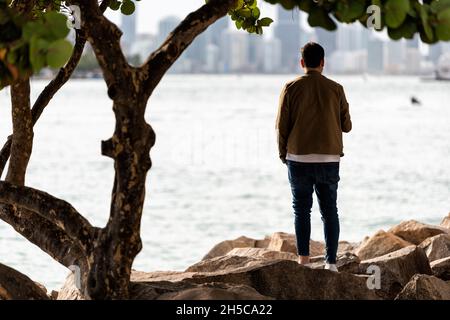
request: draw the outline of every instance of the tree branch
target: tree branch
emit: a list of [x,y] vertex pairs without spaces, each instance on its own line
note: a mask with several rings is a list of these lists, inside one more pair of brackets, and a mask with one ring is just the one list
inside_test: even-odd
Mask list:
[[83,250],[87,252],[91,249],[93,236],[94,236],[95,230],[88,221],[77,212],[70,204],[63,200],[54,197],[42,191],[27,187],[21,186],[16,186],[9,183],[0,181],[0,203],[16,206],[20,209],[31,211],[48,220],[66,232],[68,236],[78,243]]
[[0,218],[13,227],[15,231],[37,246],[61,264],[67,267],[73,265],[84,266],[85,262],[85,254],[81,248],[61,229],[51,222],[45,219],[33,212],[10,205],[0,205]]
[[[81,24],[83,29],[87,31],[87,37],[93,49],[107,85],[109,97],[113,100],[118,95],[117,90],[121,90],[123,93],[127,92],[130,94],[136,90],[131,84],[135,79],[134,68],[129,65],[121,48],[120,39],[122,35],[122,31],[113,23],[104,16],[101,9],[108,7],[99,5],[96,0],[75,0],[71,2],[80,7],[82,18]],[[133,78],[133,81],[128,80]]]
[[26,171],[32,150],[33,140],[33,129],[30,105],[30,82],[29,78],[24,80],[19,80],[11,85],[11,93],[12,115],[13,131],[11,147],[11,160],[9,163],[8,172],[5,180],[17,185],[24,185]]
[[210,0],[209,2],[187,16],[169,35],[163,44],[154,52],[150,55],[146,62],[139,70],[144,81],[143,89],[148,97],[149,97],[163,76],[187,47],[191,44],[194,39],[216,21],[225,15],[231,9],[236,6],[237,0]]
[[[77,30],[76,35],[76,41],[72,55],[65,67],[61,68],[56,76],[45,88],[40,94],[35,102],[31,111],[32,121],[33,125],[35,125],[43,111],[55,95],[71,77],[81,58],[86,42],[86,38],[83,30]],[[0,179],[1,177],[7,161],[11,153],[12,137],[9,137],[0,152]]]

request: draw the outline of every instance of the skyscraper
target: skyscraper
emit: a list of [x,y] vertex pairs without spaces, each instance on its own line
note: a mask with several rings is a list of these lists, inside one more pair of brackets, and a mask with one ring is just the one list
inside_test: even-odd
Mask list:
[[300,25],[300,11],[295,9],[291,11],[285,10],[282,6],[278,6],[278,13],[277,24],[274,30],[275,37],[279,39],[281,44],[281,56],[282,62],[281,71],[288,72],[296,72],[298,69],[298,63],[300,55],[300,32],[301,34]]
[[175,28],[181,21],[178,17],[174,16],[169,16],[160,20],[158,28],[158,46],[162,44],[167,37]]
[[383,72],[384,64],[384,52],[385,44],[382,40],[377,37],[372,35],[369,40],[368,45],[368,72],[378,74]]
[[317,38],[317,42],[323,46],[325,50],[325,57],[331,57],[332,54],[336,51],[337,47],[337,31],[332,32],[319,27],[315,29]]
[[137,33],[136,29],[137,21],[137,14],[136,12],[131,15],[122,15],[121,20],[121,29],[123,33],[122,39],[122,45],[126,54],[128,54],[136,40]]
[[249,46],[247,34],[241,31],[228,30],[222,33],[221,49],[224,55],[224,61],[223,72],[236,72],[247,71],[248,67]]

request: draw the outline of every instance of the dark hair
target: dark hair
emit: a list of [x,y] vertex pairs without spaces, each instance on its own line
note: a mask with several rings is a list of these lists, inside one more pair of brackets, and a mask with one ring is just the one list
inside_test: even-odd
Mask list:
[[325,54],[324,48],[320,45],[318,43],[312,42],[308,42],[301,50],[301,54],[307,68],[315,68],[319,67],[321,62],[324,58]]

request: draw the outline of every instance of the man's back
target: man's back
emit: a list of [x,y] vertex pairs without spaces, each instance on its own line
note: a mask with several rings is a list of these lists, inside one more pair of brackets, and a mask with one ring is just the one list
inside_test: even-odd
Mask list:
[[279,135],[279,150],[281,159],[286,158],[287,153],[295,155],[322,154],[327,155],[343,155],[342,132],[349,132],[352,126],[349,111],[349,107],[342,86],[335,82],[325,77],[316,71],[309,71],[306,75],[288,83],[284,88],[280,98],[280,105],[277,120],[277,127]]

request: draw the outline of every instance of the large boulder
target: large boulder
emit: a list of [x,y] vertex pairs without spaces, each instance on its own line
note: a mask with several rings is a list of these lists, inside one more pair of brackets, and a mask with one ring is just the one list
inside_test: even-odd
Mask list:
[[[257,244],[257,240],[243,236],[233,240],[226,240],[221,242],[217,244],[204,256],[202,260],[206,260],[212,258],[225,255],[230,251],[235,248],[250,247],[255,247]],[[268,243],[268,241],[265,242]]]
[[208,273],[221,271],[233,269],[250,266],[257,264],[263,259],[259,258],[251,257],[232,255],[224,255],[226,256],[215,257],[207,260],[203,260],[187,268],[184,272],[208,272]]
[[398,250],[407,247],[413,244],[391,233],[380,230],[371,237],[366,240],[355,250],[355,254],[362,260],[366,260],[378,257]]
[[273,298],[262,295],[252,288],[244,285],[237,285],[222,283],[208,283],[194,286],[194,287],[178,291],[165,293],[157,297],[157,300],[273,300]]
[[410,246],[382,256],[372,259],[362,261],[360,264],[360,273],[367,274],[370,266],[372,268],[376,265],[380,270],[381,288],[377,291],[380,296],[387,299],[394,299],[395,297],[409,281],[413,275],[420,273],[421,274],[432,274],[428,259],[423,249],[415,246]]
[[430,263],[433,274],[435,276],[444,280],[450,280],[450,257],[449,257],[441,259],[437,260],[436,260]]
[[[186,282],[154,281],[141,282],[135,281],[130,282],[130,300],[269,300],[274,298],[261,295],[254,289],[250,287],[242,285],[237,285],[222,283],[212,283],[198,284]],[[66,282],[58,296],[58,300],[84,300],[85,298],[78,290],[75,285],[73,273],[67,277]],[[157,272],[145,274],[151,279],[163,277],[169,277],[178,273],[170,272]],[[143,272],[137,272],[142,278]]]
[[236,248],[227,253],[228,256],[230,256],[251,257],[258,259],[275,260],[287,260],[298,261],[298,255],[290,252],[274,251],[269,249],[263,248]]
[[449,233],[449,229],[445,228],[441,226],[435,226],[426,224],[414,220],[404,221],[387,231],[403,239],[416,245],[418,245],[428,238],[440,234],[445,233]]
[[440,226],[445,228],[450,229],[450,212],[442,221],[440,225]]
[[[251,263],[244,266],[235,268],[235,267],[215,272],[204,272],[180,274],[176,276],[178,282],[184,282],[200,284],[206,283],[217,282],[249,286],[257,290],[260,294],[278,299],[380,299],[373,290],[368,289],[365,278],[359,276],[346,273],[337,273],[326,270],[316,270],[300,265],[296,261],[282,260],[262,260],[255,264]],[[140,279],[145,283],[151,282],[152,280]],[[167,279],[162,278],[152,279],[154,280],[163,281]],[[228,256],[230,260],[234,256]],[[171,282],[175,278],[171,276]]]
[[427,275],[418,274],[413,276],[411,280],[407,283],[403,289],[396,298],[396,300],[450,300],[450,283],[444,281],[436,277]]
[[35,282],[25,275],[5,265],[0,264],[0,300],[48,300],[49,298],[47,295],[46,290],[43,286]]
[[[295,234],[293,234],[282,232],[276,232],[271,235],[267,236],[263,239],[254,239],[243,236],[236,239],[223,241],[214,246],[203,258],[202,260],[206,260],[212,258],[226,255],[227,254],[234,249],[239,248],[254,248],[267,249],[271,251],[285,252],[295,254],[297,254],[296,238]],[[325,246],[323,242],[310,240],[310,256],[314,256],[323,255],[325,250]],[[356,245],[345,241],[339,242],[339,251],[348,251],[349,248],[353,249]]]
[[424,249],[430,262],[448,257],[450,257],[450,234],[440,234],[433,237],[425,239],[419,246]]
[[[282,232],[275,232],[270,238],[271,240],[267,248],[273,251],[289,252],[297,255],[297,249],[296,238],[295,234],[291,234]],[[310,240],[310,256],[315,256],[324,254],[325,247],[324,243],[318,241]]]

